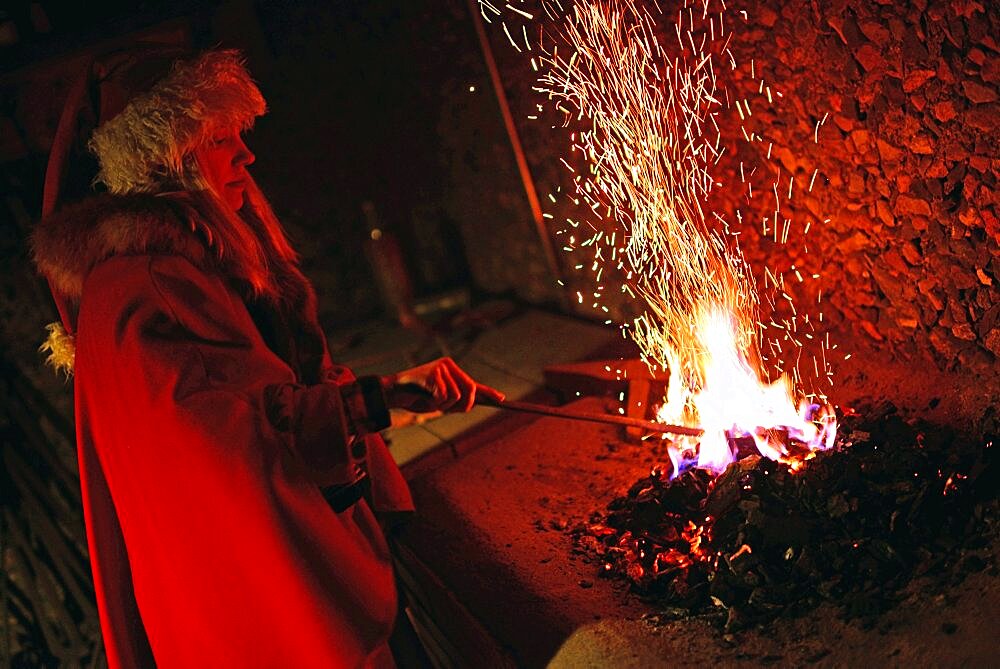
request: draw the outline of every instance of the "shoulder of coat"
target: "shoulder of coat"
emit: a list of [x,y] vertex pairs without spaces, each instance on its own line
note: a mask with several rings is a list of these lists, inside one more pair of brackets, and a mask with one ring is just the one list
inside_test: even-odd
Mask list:
[[79,300],[84,282],[95,265],[117,256],[161,254],[180,255],[197,266],[204,267],[210,262],[211,256],[203,239],[196,231],[197,214],[181,199],[166,196],[136,195],[122,196],[100,195],[64,208],[40,222],[31,239],[32,254],[39,271],[60,291],[70,298]]

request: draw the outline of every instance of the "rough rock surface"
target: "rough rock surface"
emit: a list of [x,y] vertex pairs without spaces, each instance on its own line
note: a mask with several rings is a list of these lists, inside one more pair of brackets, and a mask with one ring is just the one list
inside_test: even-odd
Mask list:
[[[749,150],[739,147],[740,121],[735,115],[722,126],[723,141],[730,150],[714,170],[719,185],[709,206],[733,222],[742,211],[741,246],[761,283],[765,266],[785,275],[784,288],[802,312],[823,312],[824,324],[834,327],[834,342],[857,335],[891,352],[900,361],[952,370],[992,370],[1000,351],[1000,227],[995,192],[1000,166],[998,86],[1000,82],[1000,14],[991,3],[962,0],[911,0],[907,2],[762,2],[750,0],[729,6],[730,45],[738,68],[716,67],[730,99],[749,99],[754,110],[745,127],[763,138]],[[555,114],[532,121],[544,99],[530,91],[534,76],[525,53],[515,53],[499,27],[490,32],[543,202],[557,223],[575,215],[566,198],[545,202],[545,193],[571,190],[571,176],[558,160],[569,155],[569,134]],[[562,256],[564,277],[572,292],[593,293],[594,278],[586,251]],[[781,195],[781,216],[792,220],[788,243],[774,242],[773,226],[760,223],[774,212],[773,184]],[[609,288],[604,297],[614,317],[626,320],[639,307]],[[663,11],[664,44],[674,49],[672,2]],[[739,171],[740,164],[761,166],[750,180],[755,195],[748,199]],[[605,319],[586,299],[577,308],[583,313]],[[778,315],[789,316],[786,301],[778,299]],[[759,94],[762,84],[775,92],[770,101]],[[613,273],[605,271],[606,284],[613,284]],[[843,358],[844,346],[829,362]]]

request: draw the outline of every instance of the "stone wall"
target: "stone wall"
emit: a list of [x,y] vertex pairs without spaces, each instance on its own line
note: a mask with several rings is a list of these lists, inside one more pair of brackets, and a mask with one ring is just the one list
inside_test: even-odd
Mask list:
[[[794,150],[778,156],[786,175],[791,171],[802,185],[817,168],[826,187],[790,203],[806,216],[831,218],[810,237],[809,263],[824,275],[827,311],[850,328],[895,351],[927,353],[941,368],[989,366],[1000,353],[1000,303],[995,282],[1000,280],[1000,236],[994,191],[1000,164],[998,148],[1000,61],[997,54],[1000,17],[986,2],[841,2],[812,2],[807,10],[797,3],[751,7],[747,34],[737,45],[741,59],[755,58],[774,76],[796,114],[794,124],[773,124],[774,143]],[[745,244],[751,258],[767,252],[767,244]],[[818,119],[828,113],[816,143],[812,139]]]
[[[745,125],[765,138],[749,150],[737,142],[739,122],[722,128],[723,140],[732,149],[714,174],[720,183],[709,206],[734,222],[736,208],[748,223],[739,229],[742,251],[760,279],[766,266],[786,274],[784,290],[813,313],[820,311],[837,336],[890,353],[896,360],[929,362],[939,370],[991,371],[1000,352],[1000,255],[995,186],[1000,164],[998,137],[1000,65],[1000,15],[990,3],[966,1],[838,2],[752,2],[728,8],[736,71],[718,68],[730,99],[749,98],[754,112]],[[541,194],[571,185],[559,158],[568,155],[569,134],[548,117],[529,121],[542,99],[531,91],[535,75],[529,65],[530,53],[517,53],[496,22],[489,31]],[[774,201],[760,196],[747,200],[738,162],[762,166],[752,179],[755,193],[770,193],[776,181],[782,191],[782,215],[792,219],[794,243],[774,243],[772,225],[765,235],[759,222],[774,209]],[[586,297],[576,308],[592,317],[607,317],[590,306],[594,281],[584,256],[564,254],[562,273],[572,295],[578,290]],[[631,300],[606,292],[613,318],[622,319],[637,311]],[[575,213],[570,205],[544,202],[555,223]],[[771,102],[757,93],[762,80],[782,95]],[[668,49],[674,24],[666,17],[662,27]],[[795,194],[784,198],[791,177]],[[670,18],[672,3],[660,3]],[[551,27],[538,7],[535,16]],[[806,280],[795,280],[793,266]]]

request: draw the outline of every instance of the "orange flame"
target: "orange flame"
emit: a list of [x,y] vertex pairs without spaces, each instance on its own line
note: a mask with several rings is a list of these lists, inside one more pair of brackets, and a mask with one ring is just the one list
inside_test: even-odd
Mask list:
[[[825,406],[815,405],[802,398],[796,406],[792,384],[785,375],[772,383],[762,382],[737,345],[736,326],[733,315],[717,305],[704,313],[696,330],[702,355],[701,366],[704,382],[699,390],[691,390],[681,377],[678,366],[672,365],[667,400],[657,413],[658,420],[699,425],[705,430],[698,442],[680,439],[670,447],[675,476],[687,466],[695,465],[719,473],[736,458],[736,454],[731,445],[733,438],[751,437],[761,455],[791,464],[795,469],[816,450],[832,448],[835,439],[837,424],[835,415]],[[680,388],[680,392],[670,393],[669,388]]]

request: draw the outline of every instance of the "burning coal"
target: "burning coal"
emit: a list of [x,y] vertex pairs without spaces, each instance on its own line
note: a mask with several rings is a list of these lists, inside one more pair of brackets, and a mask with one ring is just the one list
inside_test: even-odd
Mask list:
[[[681,9],[672,23],[654,2],[650,10],[628,0],[577,3],[563,16],[553,44],[533,66],[541,72],[538,89],[565,118],[565,124],[583,128],[573,134],[572,152],[587,167],[574,171],[574,199],[588,210],[580,220],[570,222],[568,251],[592,246],[599,297],[602,270],[611,265],[625,275],[622,291],[645,306],[642,314],[621,328],[637,343],[647,363],[670,371],[670,385],[657,419],[704,428],[704,437],[680,439],[669,449],[675,475],[692,465],[719,473],[735,458],[734,440],[749,436],[762,456],[799,465],[815,451],[832,447],[836,434],[836,421],[819,396],[807,396],[785,374],[768,383],[760,347],[765,341],[755,280],[738,247],[739,226],[731,226],[719,213],[705,209],[710,193],[718,184],[711,171],[725,152],[720,129],[734,106],[743,121],[753,112],[747,99],[732,102],[716,77],[717,60],[733,70],[737,64],[728,47],[731,34],[724,6],[710,11],[711,1]],[[778,327],[792,342],[799,322]],[[776,209],[771,224],[777,232],[780,207],[775,187]],[[545,11],[554,19],[558,3],[544,3]],[[762,140],[743,129],[747,142]],[[782,237],[787,237],[789,221],[784,219]]]
[[904,419],[890,403],[844,417],[843,448],[818,451],[809,467],[796,474],[792,466],[751,454],[715,477],[705,469],[691,468],[670,482],[656,467],[588,521],[571,529],[579,548],[595,562],[600,575],[625,579],[634,591],[660,604],[664,618],[702,614],[730,631],[807,613],[822,603],[831,603],[849,617],[870,621],[902,598],[912,578],[923,576],[922,588],[949,588],[967,574],[986,568],[991,550],[984,537],[995,535],[1000,468],[993,437],[962,437],[953,430]]

